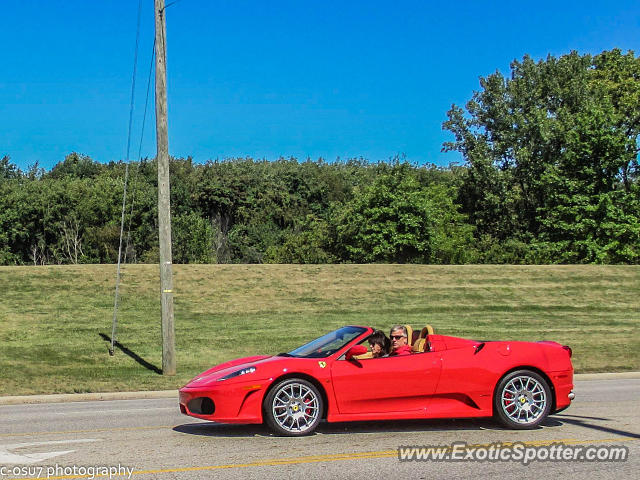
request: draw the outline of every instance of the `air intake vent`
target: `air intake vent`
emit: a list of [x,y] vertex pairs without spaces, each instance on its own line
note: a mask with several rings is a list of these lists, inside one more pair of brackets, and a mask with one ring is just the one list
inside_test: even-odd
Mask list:
[[188,404],[188,408],[191,413],[202,415],[211,415],[215,412],[215,407],[214,403],[212,399],[207,397],[199,397],[191,400]]

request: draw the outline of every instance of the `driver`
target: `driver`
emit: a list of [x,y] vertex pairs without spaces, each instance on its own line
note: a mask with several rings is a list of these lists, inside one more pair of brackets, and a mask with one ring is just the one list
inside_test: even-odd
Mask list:
[[408,336],[407,329],[402,325],[396,325],[391,328],[390,334],[391,344],[392,349],[389,356],[398,356],[409,355],[412,353],[410,345],[408,345]]

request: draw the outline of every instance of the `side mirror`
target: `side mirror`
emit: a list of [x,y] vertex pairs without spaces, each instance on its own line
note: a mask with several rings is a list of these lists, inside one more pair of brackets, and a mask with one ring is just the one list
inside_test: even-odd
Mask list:
[[354,356],[361,355],[367,353],[368,349],[365,345],[355,345],[348,350],[345,356],[346,360],[351,360]]

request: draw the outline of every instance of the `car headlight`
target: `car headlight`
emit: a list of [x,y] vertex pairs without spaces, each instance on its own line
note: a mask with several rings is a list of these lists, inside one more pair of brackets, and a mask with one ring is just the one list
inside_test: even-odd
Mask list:
[[256,371],[256,367],[252,366],[248,367],[246,367],[228,374],[218,379],[218,381],[222,381],[230,379],[236,377],[252,373]]

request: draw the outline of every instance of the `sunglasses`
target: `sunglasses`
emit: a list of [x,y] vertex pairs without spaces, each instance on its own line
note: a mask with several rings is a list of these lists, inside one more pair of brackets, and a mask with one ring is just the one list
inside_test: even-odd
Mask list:
[[393,340],[398,340],[402,338],[406,338],[406,336],[404,335],[392,335],[390,338]]

